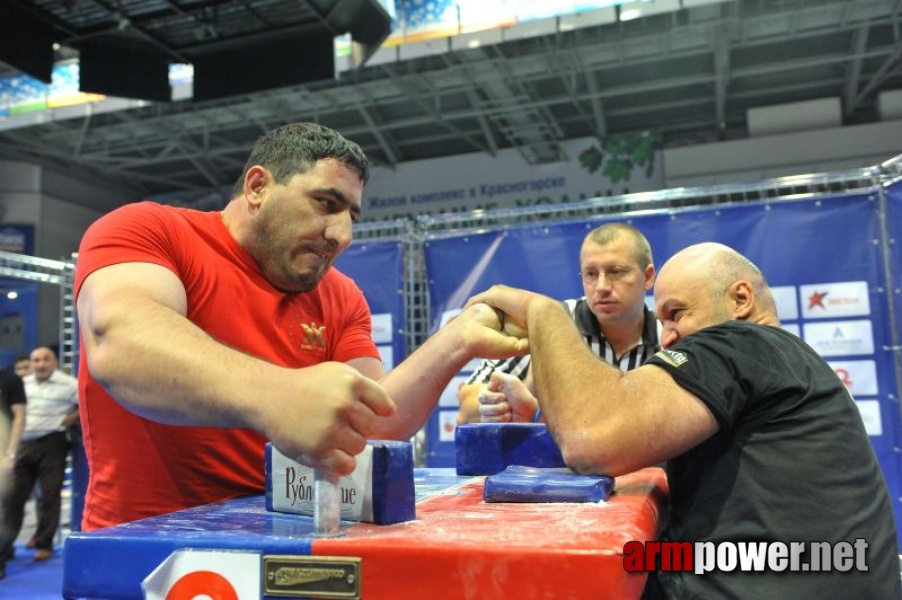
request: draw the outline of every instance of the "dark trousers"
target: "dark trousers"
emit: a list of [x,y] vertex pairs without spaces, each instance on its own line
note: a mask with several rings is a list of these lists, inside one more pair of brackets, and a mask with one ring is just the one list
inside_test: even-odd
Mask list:
[[3,528],[0,534],[0,560],[8,560],[12,555],[13,545],[21,530],[26,503],[36,483],[39,485],[41,496],[38,502],[38,521],[35,536],[36,548],[52,550],[54,537],[59,526],[61,510],[61,493],[69,447],[68,438],[64,432],[56,432],[34,440],[21,442],[15,462],[10,490],[3,500]]

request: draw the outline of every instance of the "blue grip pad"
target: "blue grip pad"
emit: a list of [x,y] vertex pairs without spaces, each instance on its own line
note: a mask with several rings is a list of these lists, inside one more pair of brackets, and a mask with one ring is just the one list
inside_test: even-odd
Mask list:
[[[389,524],[416,519],[412,447],[409,442],[372,440],[367,442],[367,447],[357,458],[357,467],[352,474],[340,479],[341,516],[343,520],[365,521],[380,524]],[[265,457],[265,489],[267,510],[314,516],[313,490],[314,473],[312,468],[300,464],[284,456],[268,442]]]
[[484,488],[484,501],[489,502],[599,502],[607,499],[613,490],[614,482],[613,477],[593,475],[580,475],[567,468],[539,468],[519,466],[514,465],[497,474],[487,477]]
[[539,423],[480,423],[459,425],[456,429],[455,438],[457,475],[492,475],[500,472],[510,465],[517,465],[547,468],[565,466],[560,450],[554,441],[545,424]]

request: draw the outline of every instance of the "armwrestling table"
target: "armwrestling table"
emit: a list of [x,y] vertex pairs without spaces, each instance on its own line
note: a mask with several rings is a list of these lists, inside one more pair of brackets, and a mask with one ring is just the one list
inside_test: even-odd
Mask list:
[[[662,469],[649,468],[616,478],[615,492],[605,503],[485,503],[482,498],[485,477],[457,476],[454,469],[415,469],[417,520],[391,525],[342,522],[341,537],[315,538],[312,517],[266,511],[264,495],[225,501],[90,532],[74,532],[65,540],[63,598],[144,599],[143,581],[173,554],[188,550],[202,558],[212,550],[221,557],[248,555],[257,570],[242,576],[253,592],[207,593],[211,600],[301,598],[363,598],[367,600],[440,599],[627,599],[640,597],[647,575],[623,571],[623,544],[632,540],[644,542],[658,538],[667,491],[666,479]],[[346,574],[340,557],[350,557],[359,569],[346,579],[356,579],[357,589],[320,587],[315,593],[297,582]],[[163,599],[193,598],[194,594],[176,594],[174,588]],[[248,571],[226,568],[235,578]],[[296,564],[292,561],[319,560],[324,562]]]

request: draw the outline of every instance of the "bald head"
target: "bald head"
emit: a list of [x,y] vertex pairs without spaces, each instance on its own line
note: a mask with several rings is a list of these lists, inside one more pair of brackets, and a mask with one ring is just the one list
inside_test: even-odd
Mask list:
[[665,329],[662,342],[666,346],[699,329],[732,320],[746,320],[761,324],[778,325],[775,302],[763,274],[752,262],[728,246],[715,243],[702,243],[685,248],[669,259],[660,270],[655,288],[656,309]]

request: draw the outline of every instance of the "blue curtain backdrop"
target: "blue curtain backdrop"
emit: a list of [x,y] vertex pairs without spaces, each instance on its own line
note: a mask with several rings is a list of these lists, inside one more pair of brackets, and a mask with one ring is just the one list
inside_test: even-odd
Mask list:
[[[900,441],[897,379],[887,290],[902,289],[898,266],[902,261],[899,242],[894,244],[896,269],[895,281],[887,281],[879,197],[875,195],[827,196],[788,201],[692,208],[584,221],[510,227],[443,235],[427,241],[424,248],[434,328],[440,324],[443,313],[461,308],[469,296],[499,282],[533,290],[561,299],[581,296],[582,287],[578,277],[578,249],[586,232],[605,222],[628,221],[642,231],[651,242],[657,268],[673,253],[691,244],[708,241],[722,242],[745,254],[761,268],[771,285],[780,291],[782,325],[812,344],[849,384],[859,404],[900,516],[900,459],[895,451]],[[439,406],[427,426],[427,465],[454,466],[453,436],[446,432],[454,407]],[[902,187],[888,191],[896,240],[902,240]]]
[[[335,264],[336,268],[353,279],[362,290],[374,317],[374,337],[386,361],[390,355],[394,364],[406,357],[406,321],[404,287],[404,248],[401,241],[392,241],[357,242],[344,251]],[[390,316],[390,331],[386,330],[388,326]],[[386,364],[386,369],[390,368],[391,364]]]
[[[897,344],[902,336],[902,182],[897,182],[887,187],[886,194],[886,219],[889,241],[891,273],[891,280],[888,289],[895,306],[895,328]],[[902,367],[902,349],[896,348],[897,367]]]

